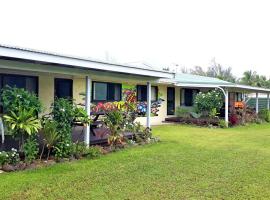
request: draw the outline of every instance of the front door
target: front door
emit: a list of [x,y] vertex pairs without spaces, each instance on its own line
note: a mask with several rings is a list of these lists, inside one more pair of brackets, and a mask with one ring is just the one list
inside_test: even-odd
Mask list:
[[175,113],[175,88],[173,87],[168,87],[167,90],[167,115],[174,115]]

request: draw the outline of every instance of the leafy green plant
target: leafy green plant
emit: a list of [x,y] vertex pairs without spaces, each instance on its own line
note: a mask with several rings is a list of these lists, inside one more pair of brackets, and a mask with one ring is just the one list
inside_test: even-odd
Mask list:
[[218,113],[216,108],[212,108],[209,112],[209,117],[213,119],[219,117],[216,115],[220,114]]
[[186,108],[184,108],[180,106],[179,105],[176,109],[176,116],[179,117],[185,118],[189,118],[190,116],[189,110]]
[[0,151],[0,166],[1,166],[7,163],[8,161],[8,156],[7,152],[3,151]]
[[76,123],[80,123],[85,125],[90,124],[91,120],[87,113],[86,113],[85,109],[84,109],[80,107],[75,107],[74,110],[74,122]]
[[100,157],[102,155],[101,148],[102,147],[94,146],[90,146],[90,147],[86,149],[85,156],[88,158],[92,158],[90,159]]
[[150,139],[152,137],[152,133],[150,128],[145,128],[145,129],[142,134],[142,138],[145,140]]
[[12,147],[11,151],[8,152],[8,164],[15,165],[19,163],[20,161],[19,153],[18,153],[17,149],[13,148]]
[[38,146],[37,140],[33,137],[30,136],[26,141],[24,145],[24,151],[23,149],[25,156],[25,161],[28,163],[32,163],[37,157],[39,151]]
[[83,142],[77,142],[79,141],[76,142],[72,144],[71,153],[76,159],[80,159],[82,157],[87,154],[88,150],[88,149],[85,143]]
[[8,128],[11,132],[15,138],[19,137],[20,145],[20,150],[24,149],[23,148],[24,143],[24,139],[25,135],[31,136],[37,133],[41,127],[40,120],[35,117],[34,110],[32,109],[28,110],[22,109],[18,109],[20,110],[16,113],[12,111],[11,110],[10,115],[4,115],[3,117],[6,124]]
[[201,92],[196,95],[195,102],[195,107],[197,111],[203,113],[208,113],[209,115],[209,111],[211,111],[214,109],[216,109],[217,112],[220,110],[223,104],[223,101],[221,92],[217,90],[212,90],[210,91],[205,93]]
[[224,120],[219,120],[218,125],[220,128],[227,128],[228,127],[228,123]]
[[40,160],[41,160],[44,153],[45,146],[46,146],[48,150],[47,155],[47,159],[48,161],[51,152],[56,146],[57,141],[59,140],[60,136],[58,133],[57,129],[58,125],[56,121],[50,120],[48,119],[44,121],[43,126],[43,138],[44,136],[43,142],[43,146],[42,151],[40,156]]
[[259,118],[267,122],[270,122],[270,111],[267,109],[263,109],[259,111],[258,116]]
[[16,115],[20,110],[21,109],[23,109],[27,111],[32,110],[36,114],[42,111],[42,105],[41,103],[36,95],[37,94],[31,93],[29,92],[24,89],[13,87],[5,86],[1,91],[1,97],[5,113],[9,114],[13,111]]
[[199,119],[202,115],[202,113],[190,112],[190,115],[193,117],[191,118]]
[[142,132],[143,128],[142,124],[139,122],[135,122],[134,125],[134,131],[135,133],[139,133]]
[[55,156],[58,158],[66,158],[70,156],[71,152],[71,138],[72,126],[74,119],[74,105],[73,101],[67,99],[61,98],[57,99],[56,98],[54,102],[52,105],[52,112],[53,120],[56,121],[57,125],[58,135],[59,133],[59,139],[55,149]]
[[119,110],[116,110],[106,113],[104,121],[106,126],[109,128],[110,132],[110,134],[108,138],[108,142],[111,146],[115,146],[115,145],[120,143],[121,145],[123,138],[122,132],[123,130],[123,126],[124,120],[122,112],[118,111]]
[[7,164],[13,165],[17,165],[15,164],[19,163],[20,159],[19,155],[16,149],[12,148],[11,151],[7,152],[4,151],[0,152],[0,166]]

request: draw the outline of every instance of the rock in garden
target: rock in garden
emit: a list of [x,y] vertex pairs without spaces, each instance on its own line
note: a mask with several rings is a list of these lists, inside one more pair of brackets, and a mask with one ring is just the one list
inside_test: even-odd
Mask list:
[[2,170],[6,172],[11,172],[15,171],[15,167],[11,165],[7,164],[5,164],[4,166],[3,164]]

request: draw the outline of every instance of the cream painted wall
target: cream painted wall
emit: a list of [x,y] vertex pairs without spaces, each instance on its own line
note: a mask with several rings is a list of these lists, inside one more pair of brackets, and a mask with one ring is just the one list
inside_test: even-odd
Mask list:
[[46,114],[50,113],[50,108],[51,104],[54,100],[54,76],[52,75],[39,75],[39,98],[42,103],[42,104],[44,108],[44,114]]
[[86,83],[84,78],[73,78],[73,98],[77,104],[81,104],[84,105],[84,97],[81,95],[79,94],[84,93],[85,93],[86,87]]

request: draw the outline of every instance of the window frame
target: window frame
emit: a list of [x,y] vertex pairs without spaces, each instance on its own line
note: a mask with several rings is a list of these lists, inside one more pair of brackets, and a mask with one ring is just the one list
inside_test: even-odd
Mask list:
[[[101,102],[105,103],[108,102],[121,101],[122,99],[122,84],[120,83],[107,82],[99,81],[92,81],[92,86],[91,84],[92,88],[91,97],[91,101],[95,103],[97,102]],[[94,99],[94,84],[96,83],[102,83],[106,84],[107,89],[106,100],[98,100]],[[120,96],[119,100],[109,100],[108,98],[109,94],[108,85],[111,84],[120,86]]]
[[[136,88],[136,100],[139,102],[146,102],[147,100],[147,85],[137,85]],[[146,99],[145,100],[141,100],[137,97],[139,97],[138,93],[139,89],[138,88],[141,87],[145,87],[146,89]],[[152,88],[155,88],[156,93],[155,98],[155,100],[152,100],[152,95],[151,98],[151,102],[159,101],[158,100],[158,86],[151,86],[151,91],[152,93]]]

